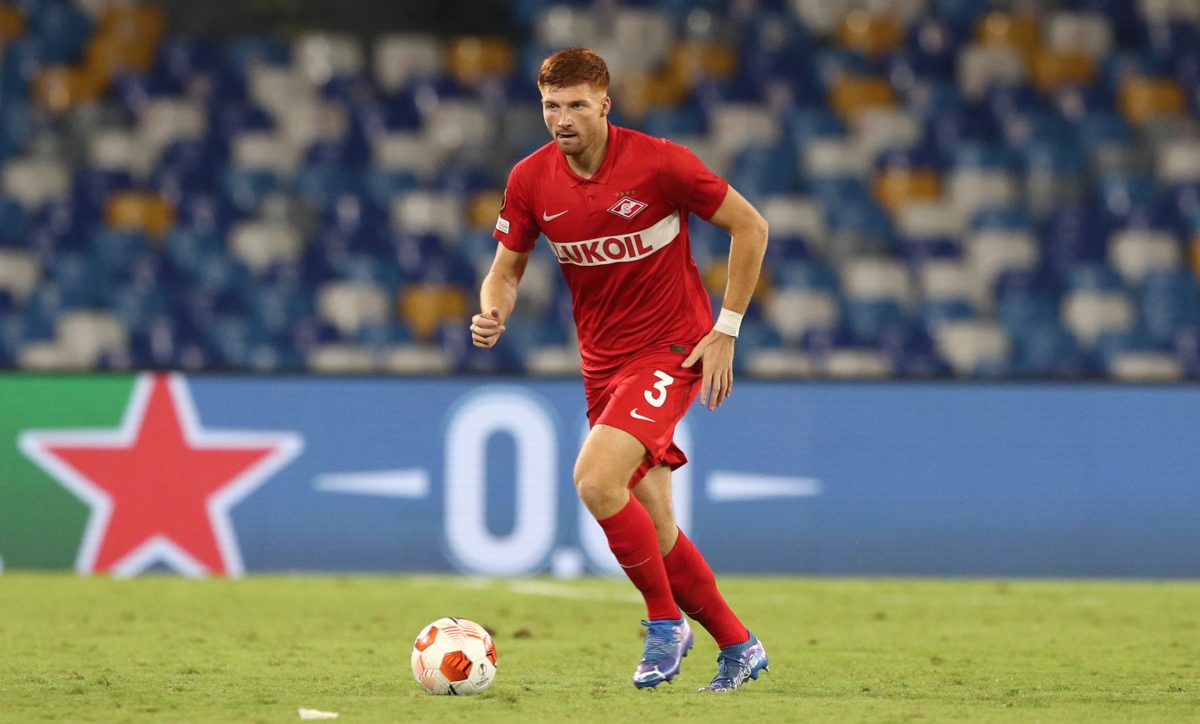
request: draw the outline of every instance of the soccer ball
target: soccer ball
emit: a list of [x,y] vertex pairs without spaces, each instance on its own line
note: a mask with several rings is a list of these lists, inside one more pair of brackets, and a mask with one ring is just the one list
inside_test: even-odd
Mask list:
[[422,630],[414,643],[411,660],[414,677],[429,693],[443,695],[463,695],[480,693],[490,685],[495,675],[497,664],[495,645],[487,631],[477,623],[462,618],[446,617],[433,622]]

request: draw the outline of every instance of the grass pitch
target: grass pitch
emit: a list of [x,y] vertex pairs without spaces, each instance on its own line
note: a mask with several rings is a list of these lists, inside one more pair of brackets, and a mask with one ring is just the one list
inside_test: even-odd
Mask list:
[[[130,581],[10,573],[0,577],[0,720],[90,722],[299,722],[298,707],[335,711],[348,722],[751,721],[1200,721],[1200,583],[754,579],[725,577],[725,594],[766,644],[773,670],[741,692],[720,696],[695,692],[715,673],[715,645],[702,631],[675,684],[638,692],[628,681],[640,652],[642,606],[625,581],[478,581],[449,577],[346,578],[254,577],[240,581],[148,577]],[[477,619],[496,633],[500,667],[496,683],[479,697],[429,697],[411,680],[410,643],[423,625],[446,614]]]

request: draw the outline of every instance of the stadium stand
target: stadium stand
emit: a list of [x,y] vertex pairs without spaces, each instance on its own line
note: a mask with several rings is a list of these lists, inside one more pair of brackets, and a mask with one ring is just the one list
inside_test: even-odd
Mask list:
[[[740,344],[739,370],[763,376],[1182,379],[1200,377],[1200,8],[1190,0],[1007,0],[827,0],[562,2],[523,0],[512,7],[521,38],[384,33],[369,41],[336,31],[214,39],[174,35],[157,4],[76,0],[22,0],[0,5],[0,367],[44,370],[153,368],[428,373],[487,371],[569,374],[578,369],[566,290],[550,260],[534,258],[504,350],[478,355],[462,330],[495,247],[490,234],[510,165],[546,141],[533,80],[540,59],[556,48],[586,44],[607,57],[613,72],[616,121],[687,144],[761,208],[773,231],[766,267]],[[723,289],[727,243],[714,228],[694,223],[693,249],[715,302]]]

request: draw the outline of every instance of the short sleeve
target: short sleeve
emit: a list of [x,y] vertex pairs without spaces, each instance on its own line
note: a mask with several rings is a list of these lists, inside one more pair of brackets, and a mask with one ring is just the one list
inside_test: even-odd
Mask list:
[[669,202],[678,208],[690,210],[706,220],[712,217],[726,197],[729,183],[708,169],[698,157],[688,148],[665,140],[662,158],[661,179],[664,194]]
[[516,166],[510,174],[501,208],[493,234],[494,238],[511,250],[520,253],[525,253],[531,251],[540,232],[533,215],[530,211],[531,203],[521,176],[522,166]]

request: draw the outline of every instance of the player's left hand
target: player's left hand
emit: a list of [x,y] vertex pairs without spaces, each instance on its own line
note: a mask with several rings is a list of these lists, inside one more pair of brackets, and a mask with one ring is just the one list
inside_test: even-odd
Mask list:
[[700,395],[701,404],[707,406],[710,411],[719,407],[730,394],[733,382],[733,372],[732,365],[736,338],[713,329],[696,346],[681,366],[690,369],[698,359],[702,365],[702,385]]

